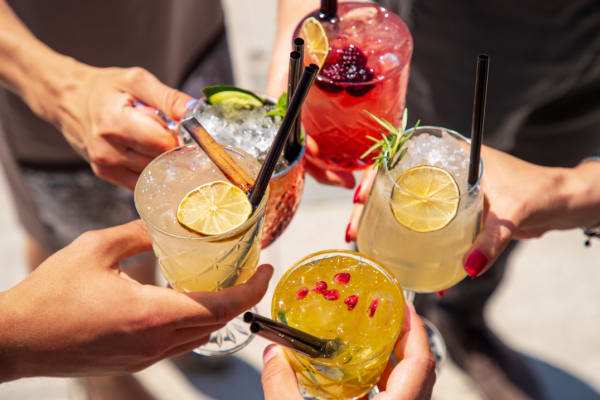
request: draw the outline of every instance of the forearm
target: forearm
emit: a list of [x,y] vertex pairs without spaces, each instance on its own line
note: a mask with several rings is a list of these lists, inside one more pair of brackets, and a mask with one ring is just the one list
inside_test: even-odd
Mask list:
[[21,358],[19,354],[20,345],[16,334],[20,314],[22,310],[12,305],[10,300],[11,296],[10,291],[0,292],[0,383],[21,378],[23,375],[21,369]]
[[270,95],[278,96],[281,90],[285,90],[285,81],[287,77],[288,55],[291,50],[292,38],[296,27],[303,17],[312,11],[318,8],[320,3],[318,0],[278,0],[276,40],[274,44],[269,73],[270,78],[268,91]]
[[600,162],[586,162],[574,168],[559,168],[541,167],[542,173],[537,176],[538,190],[531,192],[531,198],[526,203],[523,211],[524,219],[519,226],[525,231],[544,231],[560,229],[567,229],[596,226],[600,221]]
[[36,38],[18,18],[4,0],[0,0],[0,83],[21,97],[36,114],[56,124],[58,111],[57,101],[63,91],[71,85],[76,78],[78,63],[73,59],[57,53]]

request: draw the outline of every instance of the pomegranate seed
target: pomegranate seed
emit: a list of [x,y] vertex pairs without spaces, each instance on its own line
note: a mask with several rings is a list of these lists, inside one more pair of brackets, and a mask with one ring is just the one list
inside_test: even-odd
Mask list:
[[437,293],[439,297],[442,297],[451,289],[449,288],[445,289],[444,289],[437,292]]
[[308,288],[304,287],[302,287],[297,291],[296,295],[296,299],[302,299],[306,297],[309,292]]
[[337,300],[339,297],[339,293],[337,289],[332,289],[334,290],[328,290],[323,293],[323,296],[328,300]]
[[334,275],[334,281],[339,284],[346,284],[349,282],[350,278],[351,277],[349,273],[338,273]]
[[327,289],[327,283],[323,281],[320,281],[316,283],[312,289],[313,292],[321,293],[325,293],[325,292]]
[[348,296],[344,301],[344,302],[347,306],[348,310],[352,310],[356,305],[358,300],[358,295],[350,295],[352,296]]
[[369,307],[369,317],[373,317],[376,311],[378,304],[378,299],[374,299],[371,303]]

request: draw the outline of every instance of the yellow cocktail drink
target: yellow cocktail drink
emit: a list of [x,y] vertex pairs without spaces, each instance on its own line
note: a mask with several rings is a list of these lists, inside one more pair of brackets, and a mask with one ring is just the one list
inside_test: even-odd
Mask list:
[[303,259],[286,272],[276,287],[272,302],[272,318],[323,339],[339,339],[343,343],[340,352],[332,358],[311,358],[290,349],[285,349],[304,394],[321,399],[353,399],[368,393],[378,381],[402,328],[405,310],[403,293],[395,278],[383,267],[372,260],[356,252],[336,250],[316,253]]
[[[158,259],[161,271],[174,289],[184,292],[215,291],[243,283],[253,275],[258,263],[264,215],[268,196],[268,191],[258,206],[242,224],[221,234],[205,235],[193,231],[183,226],[178,220],[178,208],[195,188],[210,186],[211,201],[226,206],[231,196],[230,185],[224,175],[203,151],[194,145],[177,148],[164,153],[151,162],[143,171],[137,183],[134,196],[136,207],[150,234],[154,251]],[[249,176],[255,177],[261,166],[252,156],[232,147],[224,146],[232,159],[246,171]],[[227,340],[216,340],[209,343],[215,348],[202,354],[222,354],[239,347],[241,331],[233,334],[231,329],[225,336]]]
[[416,292],[433,292],[449,288],[467,276],[463,266],[463,257],[480,231],[483,195],[478,182],[472,186],[467,185],[469,154],[469,141],[459,134],[447,129],[435,127],[418,127],[407,144],[408,150],[405,156],[396,167],[390,170],[384,166],[379,167],[377,176],[361,217],[357,237],[359,251],[383,263],[394,273],[404,289]]

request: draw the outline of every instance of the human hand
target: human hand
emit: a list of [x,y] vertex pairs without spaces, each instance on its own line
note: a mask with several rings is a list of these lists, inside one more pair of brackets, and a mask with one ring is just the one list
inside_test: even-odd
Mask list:
[[[390,360],[378,385],[381,392],[373,398],[376,400],[419,399],[430,399],[435,381],[435,361],[430,351],[428,338],[424,324],[415,311],[412,303],[407,303],[407,311],[403,331],[395,346],[395,359],[400,360],[395,367]],[[279,399],[303,399],[299,392],[298,385],[294,371],[288,362],[281,346],[271,344],[265,349],[263,357],[264,366],[262,374],[262,384],[266,400]]]
[[[154,76],[142,68],[98,68],[76,63],[71,73],[76,78],[69,87],[56,100],[57,104],[53,107],[49,119],[57,125],[73,148],[89,162],[96,175],[111,182],[133,190],[140,172],[154,157],[177,145],[177,141],[173,134],[166,128],[164,121],[155,114],[155,109],[162,109],[170,119],[179,120],[185,114],[187,102],[191,100],[190,96],[164,85]],[[143,103],[148,107],[134,107],[135,102]]]
[[272,266],[263,265],[247,283],[215,293],[203,292],[182,294],[171,289],[139,284],[119,269],[119,260],[150,250],[151,242],[143,223],[139,220],[117,227],[84,233],[72,243],[49,258],[21,283],[0,295],[0,352],[4,355],[0,370],[0,381],[29,376],[85,376],[129,373],[142,369],[163,358],[191,350],[206,342],[210,333],[222,327],[228,321],[256,304],[265,293],[272,271]]

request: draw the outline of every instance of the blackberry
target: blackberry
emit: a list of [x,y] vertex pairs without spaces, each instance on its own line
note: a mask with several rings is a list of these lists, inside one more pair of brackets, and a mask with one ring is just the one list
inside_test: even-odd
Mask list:
[[338,59],[338,62],[345,66],[351,65],[359,67],[363,67],[366,66],[367,58],[363,52],[359,49],[353,45],[348,45],[350,46],[345,47],[341,55]]
[[343,67],[336,62],[334,63],[326,64],[321,71],[320,75],[329,80],[330,81],[325,81],[317,79],[315,82],[316,86],[325,91],[331,93],[337,93],[342,92],[344,88],[340,85],[336,85],[335,82],[339,82],[343,81]]

